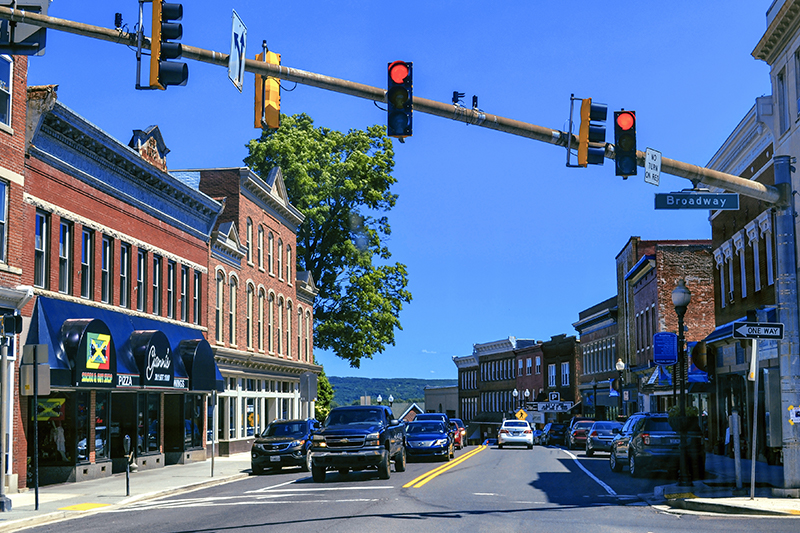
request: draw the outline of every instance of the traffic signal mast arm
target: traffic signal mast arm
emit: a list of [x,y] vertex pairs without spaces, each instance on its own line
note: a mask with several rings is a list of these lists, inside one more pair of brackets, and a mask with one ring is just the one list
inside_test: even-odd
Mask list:
[[[413,99],[414,111],[433,115],[565,147],[569,141],[571,148],[578,149],[578,138],[568,133],[486,113],[476,109],[472,109],[422,98],[415,95]],[[688,179],[695,185],[703,184],[737,193],[773,204],[787,205],[791,189],[780,189],[736,176],[671,159],[662,156],[661,172]],[[245,71],[253,73],[273,77],[378,102],[387,102],[387,89],[375,87],[275,64],[245,59]],[[0,19],[20,22],[130,46],[136,46],[137,34],[114,30],[0,6]],[[183,45],[183,58],[227,67],[229,54]],[[614,159],[614,144],[606,144],[605,158]],[[644,152],[637,151],[637,166],[644,166]],[[150,50],[150,39],[143,39],[143,47]]]

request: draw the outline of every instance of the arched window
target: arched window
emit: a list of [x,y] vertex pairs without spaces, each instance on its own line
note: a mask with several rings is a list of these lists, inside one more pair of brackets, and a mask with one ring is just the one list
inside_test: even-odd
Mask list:
[[292,334],[292,321],[293,309],[291,301],[287,301],[286,318],[286,354],[287,358],[291,358]]
[[237,295],[238,287],[236,278],[231,277],[229,285],[230,286],[229,307],[229,343],[232,345],[236,345],[236,325]]
[[263,259],[264,259],[263,252],[263,247],[264,231],[263,226],[259,225],[258,230],[257,255],[258,253],[258,268],[263,270],[264,266]]
[[305,325],[304,346],[305,361],[311,362],[309,349],[310,345],[310,332],[311,316],[310,311],[306,311],[305,318]]
[[255,292],[252,284],[247,284],[246,321],[246,344],[248,349],[253,349],[253,309]]
[[265,294],[263,289],[260,289],[258,296],[258,324],[257,328],[258,342],[258,350],[263,352],[264,348],[264,312]]
[[216,301],[215,324],[215,339],[219,342],[223,342],[223,310],[224,300],[225,276],[222,271],[218,271],[216,279]]
[[301,306],[298,306],[296,327],[297,333],[297,356],[299,361],[303,355],[302,346],[302,334],[303,326],[302,328],[303,320],[303,310]]
[[283,271],[283,246],[282,239],[278,238],[277,257],[277,265],[278,275],[279,279],[283,279],[284,272]]
[[253,237],[253,225],[252,220],[248,217],[246,221],[246,232],[247,262],[252,265],[253,257],[252,251]]
[[268,235],[268,269],[270,274],[274,274],[274,237],[271,231]]
[[277,331],[277,352],[279,356],[283,354],[282,344],[283,338],[283,323],[284,305],[284,301],[282,297],[279,297],[278,304]]
[[274,335],[273,337],[274,329],[274,294],[270,294],[268,299],[269,301],[268,324],[268,350],[270,353],[274,353]]
[[287,283],[292,286],[293,274],[292,270],[293,268],[292,255],[292,251],[291,246],[287,246],[286,257],[286,267]]

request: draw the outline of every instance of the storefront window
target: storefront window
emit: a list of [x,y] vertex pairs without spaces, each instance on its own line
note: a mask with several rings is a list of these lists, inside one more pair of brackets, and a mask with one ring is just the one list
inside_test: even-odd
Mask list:
[[96,392],[95,419],[95,446],[96,460],[109,459],[109,418],[110,392]]
[[[74,399],[71,393],[54,393],[46,397],[39,397],[37,410],[38,438],[38,449],[40,465],[75,464],[75,432]],[[31,438],[29,455],[33,454],[33,442]]]
[[139,393],[138,404],[137,452],[141,454],[160,452],[159,444],[160,440],[160,393]]
[[236,430],[235,426],[236,422],[236,403],[235,398],[228,398],[230,414],[229,425],[229,439],[236,439]]
[[90,405],[89,398],[89,392],[75,392],[76,404],[76,439],[78,443],[78,461],[89,461],[89,450],[87,445],[89,433],[89,409]]
[[203,395],[185,394],[185,401],[184,412],[185,422],[184,445],[185,449],[202,447],[202,443],[201,439],[203,422],[202,412],[203,404]]
[[253,436],[255,432],[255,398],[246,398],[246,436]]

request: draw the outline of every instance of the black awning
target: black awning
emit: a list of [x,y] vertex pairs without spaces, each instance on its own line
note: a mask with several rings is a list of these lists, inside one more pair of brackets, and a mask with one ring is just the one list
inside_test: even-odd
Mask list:
[[224,380],[216,364],[211,346],[204,338],[180,341],[178,349],[182,360],[190,378],[191,390],[209,392],[213,391],[224,392]]

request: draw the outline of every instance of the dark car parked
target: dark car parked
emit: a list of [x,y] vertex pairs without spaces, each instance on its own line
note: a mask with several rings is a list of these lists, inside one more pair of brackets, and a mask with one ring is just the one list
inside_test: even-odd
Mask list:
[[542,441],[544,445],[558,444],[565,445],[565,435],[567,428],[566,424],[562,423],[548,423],[543,430],[543,434]]
[[568,449],[584,448],[586,442],[588,431],[595,422],[591,420],[582,420],[576,422],[568,432],[566,437]]
[[622,427],[622,423],[613,421],[598,421],[591,426],[588,432],[586,442],[586,455],[591,456],[598,451],[610,452],[611,448],[611,443],[616,434],[613,430],[619,431]]
[[[614,472],[622,471],[623,465],[627,464],[632,477],[641,477],[651,470],[664,470],[674,476],[678,472],[680,459],[680,435],[671,424],[667,413],[636,413],[630,417],[616,435],[611,444],[609,465]],[[699,426],[690,428],[687,435],[688,445],[687,467],[691,469],[693,479],[703,479],[705,475],[705,454]]]
[[310,458],[308,451],[311,444],[312,433],[320,427],[320,423],[314,419],[304,420],[276,420],[269,424],[254,442],[251,451],[251,469],[254,474],[259,474],[268,469],[279,469],[285,466],[301,466],[304,471],[310,471],[311,467]]

